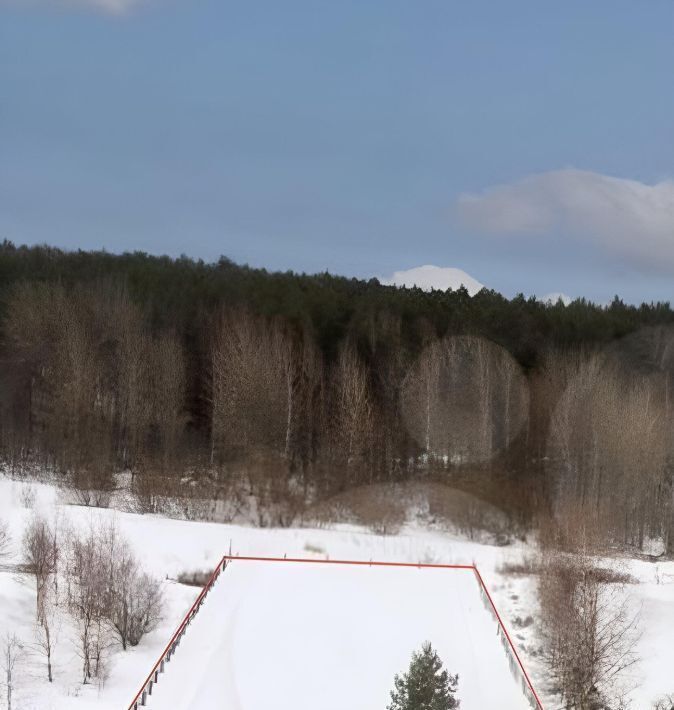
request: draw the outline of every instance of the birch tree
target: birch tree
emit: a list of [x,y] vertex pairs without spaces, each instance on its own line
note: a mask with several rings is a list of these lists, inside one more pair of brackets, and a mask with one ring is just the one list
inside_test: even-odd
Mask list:
[[211,392],[212,416],[212,457],[246,456],[256,449],[271,449],[282,453],[285,447],[287,419],[287,386],[282,365],[274,346],[274,340],[266,320],[247,311],[227,311],[222,312],[214,339],[211,358],[212,381]]
[[370,454],[369,448],[372,441],[375,411],[368,373],[353,344],[347,342],[340,350],[337,361],[331,373],[330,418],[328,426],[329,448],[333,474],[342,487],[371,481]]
[[401,406],[409,432],[428,455],[454,464],[487,462],[512,442],[527,421],[529,404],[527,383],[517,363],[504,349],[484,339],[466,336],[451,336],[429,344],[409,371],[403,384]]
[[15,634],[6,633],[2,640],[2,645],[0,649],[2,656],[3,683],[6,691],[6,698],[7,710],[12,710],[13,706],[13,696],[16,685],[16,677],[17,665],[23,654],[24,650],[23,644]]
[[35,579],[36,587],[36,619],[38,623],[42,623],[42,613],[47,604],[46,598],[52,584],[52,579],[56,573],[58,558],[60,554],[58,541],[54,532],[45,518],[35,514],[28,524],[23,537],[23,546],[24,556],[28,569]]
[[156,428],[156,447],[159,452],[163,470],[167,470],[178,451],[186,420],[185,409],[186,385],[186,364],[182,345],[175,332],[161,334],[155,338],[152,344],[150,361],[152,369],[150,375],[151,389],[150,402],[152,422]]
[[552,415],[549,438],[547,470],[553,476],[555,504],[559,512],[576,505],[602,528],[606,537],[638,546],[642,546],[646,536],[664,536],[669,508],[668,504],[671,454],[671,423],[667,414],[666,397],[661,374],[650,375],[622,369],[608,354],[596,354],[573,361],[574,372]]

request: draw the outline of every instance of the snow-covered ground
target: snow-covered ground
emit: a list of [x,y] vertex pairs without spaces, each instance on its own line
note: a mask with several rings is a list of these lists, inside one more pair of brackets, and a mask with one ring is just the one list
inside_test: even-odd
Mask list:
[[481,602],[477,580],[471,570],[328,566],[305,563],[274,563],[234,561],[218,581],[202,612],[195,620],[169,669],[152,695],[152,709],[227,708],[231,710],[266,710],[272,707],[312,710],[369,709],[386,707],[394,674],[407,668],[412,650],[419,650],[424,640],[430,640],[450,671],[459,674],[461,703],[468,710],[497,707],[507,710],[523,710],[529,706],[510,670],[506,655],[496,637],[494,621]]
[[[536,614],[533,578],[506,576],[499,571],[503,562],[518,560],[530,550],[526,545],[503,547],[485,545],[417,527],[407,527],[397,536],[379,536],[352,526],[337,526],[333,529],[265,529],[187,521],[62,505],[55,487],[34,483],[35,503],[25,500],[25,483],[0,477],[0,518],[9,522],[15,548],[0,574],[0,635],[14,631],[24,642],[25,649],[16,672],[15,708],[55,710],[124,709],[128,704],[199,590],[173,581],[181,571],[210,569],[229,548],[242,555],[282,556],[478,564],[547,709],[557,706],[547,691],[544,668],[538,657],[535,624],[526,620]],[[237,561],[221,576],[152,696],[151,709],[200,707],[254,710],[277,708],[386,707],[394,673],[405,670],[412,652],[427,638],[435,645],[449,670],[460,674],[459,691],[465,710],[526,707],[496,634],[496,626],[483,605],[472,574],[409,569],[339,569],[326,566],[269,566]],[[43,658],[33,650],[35,593],[31,580],[11,568],[20,558],[20,537],[32,508],[53,516],[58,509],[75,527],[114,517],[148,570],[162,579],[167,606],[164,621],[135,648],[111,650],[106,683],[83,686],[72,630],[64,619],[55,653],[55,683],[48,684]],[[642,582],[631,587],[634,605],[642,610],[641,662],[632,699],[635,710],[647,710],[657,696],[674,691],[674,563],[630,562],[630,571]]]

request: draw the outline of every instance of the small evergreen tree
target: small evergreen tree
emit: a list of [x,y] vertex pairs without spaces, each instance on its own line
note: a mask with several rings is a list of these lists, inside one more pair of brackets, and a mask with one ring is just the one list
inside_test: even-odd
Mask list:
[[453,710],[460,707],[460,702],[455,696],[458,683],[458,675],[451,676],[443,667],[441,660],[429,642],[424,642],[421,652],[413,654],[408,672],[402,675],[396,674],[394,681],[395,688],[391,693],[391,702],[386,710]]

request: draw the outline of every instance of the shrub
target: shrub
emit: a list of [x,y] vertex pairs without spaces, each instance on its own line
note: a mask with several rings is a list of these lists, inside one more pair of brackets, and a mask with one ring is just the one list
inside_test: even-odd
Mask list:
[[11,541],[11,537],[7,523],[1,520],[0,521],[0,559],[1,559],[9,554],[10,547]]
[[196,570],[191,572],[185,571],[180,573],[177,578],[177,581],[181,584],[198,587],[204,587],[213,572],[205,570]]

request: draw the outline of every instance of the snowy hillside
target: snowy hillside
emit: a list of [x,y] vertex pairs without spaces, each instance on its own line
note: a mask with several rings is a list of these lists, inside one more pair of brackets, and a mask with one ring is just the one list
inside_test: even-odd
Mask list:
[[[211,569],[230,546],[238,554],[447,563],[478,564],[546,707],[555,707],[537,651],[535,620],[534,578],[502,574],[502,562],[519,560],[529,549],[524,545],[497,548],[410,526],[395,536],[379,536],[350,525],[332,529],[267,529],[184,521],[65,505],[54,487],[32,483],[33,496],[25,494],[27,484],[0,478],[0,518],[9,522],[14,548],[0,571],[0,635],[13,631],[23,641],[24,651],[16,671],[15,706],[27,710],[118,710],[127,706],[199,590],[175,582],[180,572]],[[220,578],[152,696],[151,708],[225,707],[229,709],[258,710],[272,706],[303,708],[315,708],[319,697],[321,708],[385,708],[394,673],[405,670],[412,652],[427,638],[435,645],[449,670],[460,674],[459,693],[465,710],[526,707],[515,678],[511,674],[493,622],[482,603],[472,572],[448,573],[411,569],[268,567],[240,561],[233,563]],[[76,529],[100,520],[115,519],[120,529],[133,544],[146,569],[162,579],[167,606],[163,622],[136,647],[125,652],[117,647],[109,649],[107,680],[101,685],[81,685],[80,661],[69,622],[64,618],[58,630],[53,684],[47,682],[43,659],[34,647],[35,590],[33,580],[17,571],[22,530],[35,509],[53,517],[58,510]],[[631,563],[631,570],[642,582],[632,587],[634,606],[642,608],[641,666],[635,676],[634,709],[647,709],[656,697],[672,690],[671,639],[674,626],[674,564]]]

